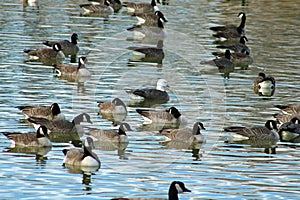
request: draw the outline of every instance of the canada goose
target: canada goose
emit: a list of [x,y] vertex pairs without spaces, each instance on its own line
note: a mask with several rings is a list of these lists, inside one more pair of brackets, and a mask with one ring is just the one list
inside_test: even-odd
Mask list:
[[93,139],[87,136],[83,144],[83,149],[71,148],[73,149],[64,149],[63,152],[65,156],[63,163],[63,165],[76,166],[96,167],[100,167],[101,163],[99,158],[98,157],[92,150],[94,147]]
[[40,126],[36,131],[36,133],[18,133],[12,132],[13,133],[6,132],[1,134],[5,135],[8,139],[12,140],[13,145],[16,146],[31,146],[48,147],[52,146],[52,144],[48,137],[48,132],[46,127],[44,126]]
[[[249,55],[242,53],[231,53],[231,60],[234,64],[235,66],[239,66],[244,67],[252,64],[253,62],[253,58]],[[220,58],[225,57],[225,52],[212,52],[212,54]]]
[[170,107],[169,109],[163,110],[154,110],[140,109],[136,109],[136,112],[140,114],[143,118],[144,119],[146,124],[148,123],[169,124],[177,124],[179,125],[183,123],[186,123],[186,120],[181,114],[178,110],[178,109],[174,107]]
[[[110,4],[110,5],[113,9],[115,13],[119,11],[122,7],[122,4],[120,0],[108,0]],[[92,4],[97,4],[95,5],[99,4],[104,5],[105,1],[106,0],[87,0],[92,2]]]
[[136,39],[152,38],[156,38],[158,40],[163,40],[167,35],[167,34],[164,28],[163,20],[159,15],[157,19],[157,24],[154,26],[147,26],[143,24],[141,25],[135,25],[129,28],[127,28],[128,31],[132,31],[133,33],[133,37]]
[[92,13],[106,16],[110,15],[114,13],[114,9],[110,6],[110,2],[107,0],[105,0],[104,3],[105,4],[94,4],[90,3],[86,4],[79,4],[80,8],[82,8],[84,12],[83,15],[87,15]]
[[280,109],[284,114],[300,114],[300,104],[291,104],[289,105],[274,105],[275,107]]
[[261,71],[258,75],[258,76],[253,82],[253,86],[255,93],[256,93],[263,96],[272,96],[274,94],[275,88],[275,81],[274,77],[270,76],[266,76],[266,74],[262,72]]
[[279,129],[279,134],[281,138],[279,139],[282,141],[292,141],[294,139],[299,137],[300,135],[300,119],[297,117],[293,117],[290,121],[282,124]]
[[276,118],[276,119],[279,124],[283,124],[288,122],[295,117],[298,118],[300,118],[300,113],[286,114],[277,114],[279,113],[275,114],[274,113],[273,117]]
[[226,50],[225,53],[225,57],[219,58],[214,59],[210,61],[200,62],[203,64],[208,64],[213,65],[218,67],[219,71],[219,72],[224,73],[224,78],[229,78],[230,71],[231,72],[235,71],[234,70],[235,65],[234,64],[231,60],[231,52],[228,50]]
[[60,44],[59,43],[55,43],[52,48],[53,49],[48,48],[44,48],[36,50],[30,50],[26,49],[25,48],[24,53],[27,53],[29,56],[29,60],[25,61],[28,62],[41,62],[45,64],[46,65],[51,65],[61,63],[65,59],[65,55],[61,52],[62,49]]
[[259,126],[247,128],[248,127],[235,127],[237,126],[228,127],[224,128],[225,131],[230,132],[234,132],[245,137],[247,137],[250,139],[270,140],[278,140],[280,139],[279,135],[277,131],[277,125],[276,121],[272,120],[268,120],[265,124],[265,126]]
[[246,41],[248,41],[247,37],[246,36],[242,36],[240,39],[239,43],[234,44],[230,45],[218,45],[217,48],[223,48],[232,50],[236,53],[240,53],[248,55],[250,55],[250,48],[246,45]]
[[34,124],[39,124],[45,126],[51,133],[70,134],[82,134],[83,132],[82,128],[80,125],[81,122],[85,122],[92,123],[90,119],[90,116],[86,113],[82,113],[74,118],[71,122],[67,120],[59,120],[53,121],[41,118],[32,117],[28,118],[28,121]]
[[62,115],[59,105],[56,103],[54,103],[50,106],[19,106],[15,107],[22,111],[26,118],[32,117],[43,118],[50,120],[60,120],[65,118],[63,114]]
[[115,98],[111,101],[101,102],[99,102],[98,106],[99,110],[99,114],[101,114],[103,118],[107,119],[114,122],[119,122],[124,121],[127,115],[127,109],[125,103],[119,98]]
[[55,72],[57,72],[57,76],[67,76],[76,77],[91,76],[91,72],[85,67],[85,65],[87,62],[87,58],[85,57],[80,57],[78,60],[78,66],[70,65],[61,64],[57,64],[53,65]]
[[51,47],[55,44],[57,44],[57,43],[61,45],[62,52],[63,52],[65,56],[74,55],[76,55],[79,51],[79,47],[77,45],[78,35],[77,33],[73,33],[71,36],[71,41],[66,40],[52,41],[44,41],[43,44],[47,46]]
[[226,39],[233,38],[239,38],[244,35],[245,35],[245,31],[246,15],[244,12],[240,12],[238,15],[241,19],[240,25],[237,27],[233,25],[227,26],[223,26],[211,27],[210,29],[217,32],[218,33],[212,35],[215,37],[220,38],[228,38]]
[[[178,194],[181,193],[187,192],[191,192],[192,191],[186,188],[184,183],[180,181],[173,181],[170,185],[168,193],[168,199],[171,200],[179,200]],[[137,199],[144,200],[144,199],[146,200],[146,198],[114,198],[111,200],[139,200]],[[160,199],[159,197],[157,200]]]
[[169,87],[166,80],[164,79],[160,79],[157,81],[157,85],[156,89],[149,88],[135,89],[125,89],[125,90],[129,95],[130,93],[131,98],[136,99],[141,99],[152,101],[166,102],[169,100],[169,96],[167,92],[165,91],[165,87]]
[[151,2],[150,3],[144,2],[123,2],[123,6],[127,8],[127,12],[130,13],[152,13],[158,10],[160,10],[159,9],[156,4],[161,2],[158,0],[151,0]]
[[152,62],[158,63],[162,63],[163,57],[164,59],[163,44],[163,40],[159,40],[156,47],[151,47],[147,46],[135,47],[134,46],[126,48],[134,52],[135,57],[129,59],[132,61]]
[[200,131],[205,129],[202,123],[200,122],[196,122],[193,127],[193,129],[188,128],[174,129],[163,129],[159,131],[161,134],[167,137],[172,140],[175,140],[180,141],[186,143],[201,142],[205,142],[205,138],[201,133]]
[[164,23],[168,22],[167,18],[166,18],[162,12],[158,10],[153,13],[134,13],[133,16],[134,16],[138,19],[138,23],[136,25],[153,26],[158,26],[158,19],[162,19],[160,20]]
[[131,131],[130,125],[127,123],[123,123],[125,122],[121,123],[118,129],[118,131],[112,130],[103,130],[91,128],[89,128],[89,133],[88,131],[87,135],[92,137],[96,140],[95,141],[105,142],[122,143],[128,143],[128,138],[126,134],[127,131]]

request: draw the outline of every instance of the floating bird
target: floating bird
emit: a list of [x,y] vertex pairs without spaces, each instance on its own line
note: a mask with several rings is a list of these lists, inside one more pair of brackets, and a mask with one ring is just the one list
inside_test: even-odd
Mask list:
[[153,13],[158,10],[159,10],[156,3],[160,3],[160,1],[158,0],[151,0],[151,2],[150,3],[144,2],[123,2],[123,6],[127,8],[127,12],[130,13]]
[[233,132],[248,138],[250,139],[269,140],[279,140],[280,138],[280,137],[277,131],[277,125],[276,121],[272,120],[268,120],[265,124],[265,126],[247,127],[239,127],[235,126],[229,127],[224,128],[225,131],[229,132]]
[[[115,13],[119,11],[122,7],[122,4],[120,0],[109,0],[107,1],[111,4],[110,5],[113,9]],[[105,4],[105,0],[87,0],[93,3],[92,4],[98,5],[97,4],[103,5]]]
[[136,109],[136,112],[140,114],[143,118],[144,119],[146,124],[148,123],[167,124],[178,124],[176,125],[185,124],[186,122],[186,120],[181,114],[178,110],[178,109],[174,107],[170,107],[169,109],[163,110],[158,110],[140,109]]
[[232,50],[236,53],[241,53],[243,54],[250,55],[250,48],[246,45],[246,41],[248,41],[248,40],[246,36],[242,36],[240,39],[240,42],[236,44],[228,45],[218,45],[217,48],[223,48]]
[[289,105],[275,105],[275,107],[280,109],[283,113],[284,114],[291,114],[289,115],[296,114],[300,114],[300,104],[291,104]]
[[95,4],[91,3],[85,4],[81,4],[79,5],[84,11],[83,15],[93,14],[97,14],[101,15],[106,16],[110,15],[114,13],[114,9],[111,6],[109,1],[107,0],[105,0],[104,3],[105,4]]
[[[170,185],[168,193],[168,199],[171,200],[177,200],[179,199],[178,194],[181,193],[187,192],[191,192],[192,191],[186,188],[184,183],[180,181],[173,181]],[[135,198],[114,198],[111,200],[136,200],[134,199],[138,200]]]
[[68,76],[77,78],[78,77],[84,77],[91,76],[91,72],[85,67],[85,65],[87,62],[87,58],[85,57],[80,57],[78,61],[78,66],[61,64],[57,64],[53,65],[54,69],[57,74],[57,76]]
[[63,152],[66,157],[64,158],[63,165],[72,166],[77,166],[94,167],[98,167],[100,168],[101,163],[99,158],[98,157],[92,150],[94,147],[93,139],[89,137],[86,137],[86,138],[83,145],[83,149],[71,148],[73,149],[64,149]]
[[61,45],[61,49],[65,56],[67,56],[72,55],[70,56],[76,55],[79,51],[79,47],[77,45],[78,35],[77,33],[73,33],[71,36],[71,41],[66,40],[50,41],[44,41],[43,44],[47,46],[51,47],[55,44],[59,44]]
[[50,106],[19,106],[15,107],[22,111],[26,118],[32,117],[43,118],[50,120],[60,120],[65,118],[63,114],[62,115],[59,105],[56,103],[54,103]]
[[56,43],[55,43],[52,48],[53,49],[47,48],[45,48],[34,50],[25,49],[24,52],[25,54],[26,52],[29,56],[29,60],[25,61],[28,62],[41,62],[46,65],[51,65],[61,63],[65,59],[65,55],[61,52],[62,49],[60,44]]
[[13,145],[16,146],[30,146],[47,147],[51,147],[52,145],[52,144],[48,137],[48,132],[46,127],[44,126],[40,126],[36,131],[36,133],[17,133],[13,132],[9,133],[10,132],[1,133],[4,135],[9,139],[12,140]]
[[241,19],[240,25],[238,26],[231,25],[227,26],[221,26],[211,27],[210,29],[217,32],[218,33],[213,34],[214,37],[221,38],[231,39],[235,38],[239,38],[244,35],[245,35],[245,31],[246,15],[244,12],[240,12],[238,15]]
[[253,85],[253,86],[255,93],[256,93],[263,96],[272,96],[274,94],[275,88],[275,81],[274,77],[270,76],[266,76],[265,73],[261,72],[257,75],[259,76],[254,80]]
[[134,52],[134,57],[129,59],[131,60],[129,61],[136,61],[160,63],[161,64],[164,57],[163,46],[163,40],[159,40],[156,47],[152,47],[146,46],[136,47],[133,46],[131,47],[126,48]]
[[190,144],[194,142],[205,142],[205,138],[204,135],[202,135],[200,131],[205,129],[202,123],[200,122],[196,122],[193,127],[193,129],[188,128],[174,129],[163,129],[159,131],[161,134],[167,137],[172,140],[180,141],[181,142]]
[[125,103],[119,98],[115,98],[111,101],[102,102],[98,102],[99,112],[102,116],[104,118],[114,122],[119,122],[124,121],[127,115],[127,109]]
[[158,26],[158,21],[159,19],[164,23],[168,22],[167,18],[166,18],[162,12],[158,10],[153,13],[134,13],[133,16],[134,16],[138,19],[138,23],[136,25],[153,26]]
[[[231,53],[231,54],[230,58],[232,62],[233,62],[235,66],[239,66],[244,68],[253,63],[253,58],[249,55],[242,53]],[[225,52],[212,52],[212,54],[220,58],[226,57],[225,56]]]
[[160,79],[157,81],[157,85],[156,89],[149,88],[137,89],[125,89],[125,91],[129,94],[130,94],[133,99],[141,99],[151,101],[166,102],[169,100],[169,96],[167,92],[165,90],[166,87],[169,87],[166,80],[164,79]]
[[282,124],[279,129],[279,134],[281,137],[280,141],[292,141],[296,138],[299,138],[300,136],[300,119],[297,117],[293,117],[290,121]]

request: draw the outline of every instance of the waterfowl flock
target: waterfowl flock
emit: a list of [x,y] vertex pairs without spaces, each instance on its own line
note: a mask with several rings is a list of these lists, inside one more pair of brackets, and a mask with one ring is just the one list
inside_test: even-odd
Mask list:
[[[88,127],[84,129],[81,123],[92,123],[89,113],[81,113],[71,121],[67,120],[61,112],[58,102],[48,106],[20,106],[16,107],[26,116],[26,120],[36,128],[36,133],[10,133],[6,132],[1,133],[12,141],[15,146],[51,147],[54,142],[67,142],[80,141],[81,148],[76,147],[68,149],[62,149],[62,153],[65,157],[62,164],[69,168],[80,166],[101,168],[101,158],[94,152],[95,144],[111,143],[117,148],[125,150],[129,142],[127,132],[132,130],[126,119],[129,110],[121,97],[113,98],[112,96],[110,101],[98,101],[99,114],[102,118],[113,122],[113,126],[118,126],[118,129],[103,130]],[[156,37],[157,46],[131,46],[126,49],[143,55],[139,61],[161,63],[165,56],[163,49],[164,38],[167,37],[164,28],[167,18],[158,7],[159,0],[151,0],[151,2],[121,2],[117,0],[96,0],[91,3],[79,4],[79,7],[83,9],[83,15],[97,14],[101,16],[108,16],[120,11],[122,6],[126,8],[128,13],[138,19],[138,23],[126,29],[129,31],[138,32],[140,37]],[[212,53],[218,58],[198,64],[208,64],[216,66],[220,72],[224,73],[224,78],[229,78],[229,74],[238,66],[249,65],[253,62],[250,49],[245,43],[249,40],[246,36],[246,13],[241,11],[238,15],[241,19],[240,25],[219,26],[211,27],[212,36],[219,39],[223,38],[230,43],[216,45],[216,48],[226,50]],[[79,57],[77,66],[64,63],[67,57],[77,58],[80,49],[77,42],[79,38],[78,33],[72,33],[71,40],[45,41],[41,43],[49,47],[35,50],[24,49],[24,51],[30,58],[25,62],[41,62],[52,67],[57,76],[63,76],[70,77],[76,80],[80,77],[88,77],[93,75],[87,68],[88,55]],[[269,141],[290,141],[300,136],[300,105],[275,105],[283,112],[274,115],[275,120],[268,120],[264,126],[251,126],[247,127],[235,126],[224,127],[224,131],[238,134],[250,140]],[[166,140],[179,141],[191,145],[195,143],[206,143],[206,136],[200,132],[206,129],[201,121],[194,122],[193,128],[187,127],[187,119],[179,110],[177,104],[172,107],[158,110],[151,108],[136,108],[135,112],[143,118],[145,123],[156,124],[163,124],[163,128],[156,132],[161,136],[165,136]],[[156,88],[124,88],[125,92],[132,98],[142,101],[149,101],[162,105],[170,100],[172,96],[168,92],[169,85],[167,80],[160,78],[157,82]],[[275,78],[267,75],[263,72],[259,72],[258,77],[253,80],[253,88],[255,93],[262,96],[273,96],[275,89]],[[183,182],[173,181],[169,189],[169,199],[176,200],[179,193],[192,192],[184,186]],[[287,137],[287,133],[293,136]],[[119,199],[130,199],[128,198],[115,198]]]

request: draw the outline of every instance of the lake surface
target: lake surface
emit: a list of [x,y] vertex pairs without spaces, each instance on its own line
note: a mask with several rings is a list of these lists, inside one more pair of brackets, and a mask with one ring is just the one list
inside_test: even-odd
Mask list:
[[[168,35],[164,41],[165,58],[161,64],[142,62],[128,62],[133,54],[125,48],[131,46],[156,45],[130,39],[133,35],[125,30],[136,23],[136,19],[126,14],[125,8],[106,19],[96,16],[82,16],[78,5],[86,1],[64,0],[45,0],[38,2],[37,6],[23,6],[19,0],[7,0],[0,5],[0,70],[0,111],[0,132],[34,132],[33,126],[21,122],[24,117],[15,106],[22,105],[49,105],[56,101],[68,120],[72,120],[74,116],[83,112],[90,113],[93,124],[86,126],[102,129],[109,129],[113,128],[110,122],[98,115],[97,101],[110,100],[114,97],[119,97],[129,106],[126,120],[131,126],[133,131],[128,132],[129,144],[124,152],[111,151],[99,148],[95,150],[102,162],[100,170],[88,173],[62,167],[64,156],[61,150],[72,146],[67,143],[54,143],[52,148],[39,153],[45,156],[10,149],[11,142],[0,134],[0,189],[1,199],[109,199],[114,197],[157,198],[167,198],[168,185],[175,180],[183,181],[192,192],[180,195],[180,199],[299,199],[299,176],[300,156],[298,143],[277,142],[276,154],[268,154],[263,147],[257,147],[233,140],[232,135],[223,131],[224,126],[237,125],[249,126],[262,125],[276,113],[280,111],[272,105],[295,103],[299,101],[300,78],[300,19],[299,2],[289,0],[233,1],[164,1],[164,5],[159,6],[170,21],[165,25]],[[144,105],[134,104],[123,88],[155,87],[158,78],[165,78],[169,84],[170,101],[164,104],[152,106],[165,108],[176,106],[188,120],[188,126],[192,126],[194,122],[200,120],[207,129],[202,132],[207,138],[207,142],[194,149],[175,145],[165,145],[166,138],[158,134],[158,127],[145,126],[141,117],[134,110]],[[24,48],[43,48],[41,42],[45,40],[68,39],[73,32],[78,33],[80,51],[78,56],[87,56],[88,60],[87,68],[93,72],[92,77],[83,83],[73,82],[55,77],[51,66],[45,66],[40,63],[24,63],[28,56],[22,53]],[[228,79],[215,67],[199,63],[215,58],[210,52],[217,51],[216,44],[209,27],[226,24],[239,24],[239,20],[236,16],[241,11],[247,12],[246,32],[254,62],[246,68],[236,67]],[[252,84],[254,79],[260,71],[274,76],[277,82],[275,93],[270,97],[259,96],[253,92]],[[68,57],[63,63],[71,62]]]

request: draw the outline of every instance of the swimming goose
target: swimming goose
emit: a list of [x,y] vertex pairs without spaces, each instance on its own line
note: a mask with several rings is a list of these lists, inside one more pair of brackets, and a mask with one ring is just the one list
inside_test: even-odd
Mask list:
[[145,124],[151,123],[166,124],[176,124],[180,125],[182,123],[186,123],[186,120],[181,114],[178,110],[178,109],[174,107],[170,107],[169,109],[163,110],[154,110],[140,109],[136,109],[136,112],[140,114],[143,118],[145,120]]
[[91,128],[89,128],[89,132],[86,134],[89,136],[96,140],[94,141],[104,142],[123,143],[128,143],[128,138],[126,134],[127,131],[131,131],[131,128],[129,124],[124,122],[122,123],[120,123],[120,125],[118,129],[118,131],[112,130],[103,130]]
[[167,19],[162,12],[158,10],[153,13],[134,13],[133,16],[134,16],[138,19],[138,23],[136,25],[153,26],[158,26],[158,19],[160,19],[165,23],[169,21]]
[[188,128],[174,129],[163,129],[159,131],[161,134],[167,137],[172,140],[180,141],[186,143],[201,142],[205,142],[205,138],[201,133],[200,131],[205,129],[202,123],[200,122],[196,122],[193,127],[193,129]]
[[280,109],[284,114],[300,114],[300,104],[291,104],[289,105],[274,105],[275,107]]
[[84,12],[83,15],[87,15],[93,13],[93,14],[97,14],[106,16],[110,15],[114,13],[114,9],[111,6],[109,1],[107,0],[105,0],[104,3],[105,4],[95,4],[91,3],[85,4],[79,4],[80,8],[82,8]]
[[63,152],[65,156],[63,163],[64,166],[76,166],[95,167],[100,167],[101,163],[99,158],[98,157],[92,150],[94,147],[93,139],[89,137],[86,137],[86,138],[83,145],[83,149],[71,148],[73,149],[64,149]]
[[31,146],[48,147],[52,146],[52,144],[48,137],[48,132],[46,127],[44,126],[40,126],[36,131],[36,133],[18,133],[12,132],[13,133],[6,132],[1,134],[5,135],[8,139],[12,140],[13,145],[18,146]]
[[164,24],[163,23],[164,21],[159,15],[157,19],[157,24],[154,26],[147,26],[143,24],[141,25],[135,25],[129,28],[127,28],[128,31],[132,31],[133,33],[133,37],[136,39],[152,38],[156,38],[156,40],[163,40],[167,35],[167,34],[164,28]]
[[[179,200],[178,194],[181,193],[187,192],[191,192],[192,191],[186,188],[184,183],[180,181],[173,181],[170,185],[168,193],[168,199],[171,200]],[[137,199],[144,200],[144,199],[146,200],[146,198],[114,198],[111,200],[139,200]],[[155,198],[155,200],[157,200],[164,199],[166,198]]]
[[98,102],[99,114],[101,114],[103,118],[107,119],[114,122],[119,122],[125,120],[125,119],[127,115],[127,109],[125,103],[119,98],[115,98],[111,101],[102,102]]
[[76,77],[91,76],[91,72],[85,67],[85,65],[87,62],[87,58],[85,57],[80,57],[78,60],[78,66],[70,65],[61,64],[57,64],[53,65],[54,69],[57,74],[57,76],[65,76]]
[[261,72],[257,75],[259,76],[253,81],[253,86],[255,93],[256,93],[263,96],[272,96],[274,94],[275,88],[275,81],[274,77],[270,76],[266,76],[265,73]]
[[[119,11],[122,7],[122,4],[120,0],[108,0],[110,4],[110,5],[113,9],[115,13]],[[93,3],[92,4],[98,5],[96,4],[104,5],[105,1],[106,0],[87,0]]]
[[24,52],[25,54],[26,52],[29,56],[29,60],[25,61],[28,62],[41,62],[45,64],[46,65],[51,65],[61,63],[65,59],[65,55],[61,52],[62,49],[60,44],[56,43],[55,43],[51,49],[49,48],[45,48],[34,50],[25,49]]
[[156,89],[149,88],[137,89],[125,89],[125,90],[129,95],[130,93],[131,98],[136,99],[141,99],[151,101],[166,102],[169,100],[169,96],[167,92],[165,91],[165,87],[169,87],[166,80],[164,79],[160,79],[157,81],[157,85]]
[[22,111],[23,114],[25,115],[26,119],[30,117],[44,118],[50,120],[58,120],[63,119],[65,118],[63,114],[62,115],[59,105],[56,103],[54,103],[50,106],[19,106],[15,107]]
[[218,45],[217,48],[223,48],[232,50],[236,53],[241,53],[243,54],[250,55],[250,48],[246,45],[246,41],[248,41],[248,40],[246,36],[242,36],[240,39],[240,42],[236,44],[228,45]]
[[144,2],[123,2],[123,6],[127,8],[127,12],[130,13],[152,13],[158,10],[160,10],[159,9],[156,4],[161,2],[158,0],[151,0],[151,2],[150,3]]
[[66,40],[52,41],[44,41],[43,44],[47,46],[51,47],[55,44],[57,44],[57,43],[61,45],[62,52],[63,52],[65,56],[74,55],[76,55],[79,51],[79,47],[77,46],[78,34],[74,33],[71,36],[71,41]]
[[[231,60],[234,64],[236,66],[244,67],[252,64],[253,62],[253,58],[249,55],[242,53],[231,53]],[[225,52],[213,52],[211,53],[219,58],[225,57]]]
[[218,33],[212,35],[215,37],[220,38],[228,38],[226,39],[235,38],[239,38],[244,35],[245,35],[245,31],[246,15],[244,12],[240,12],[238,15],[239,18],[241,18],[241,21],[239,26],[237,27],[233,25],[227,26],[223,26],[211,27],[210,29],[217,32]]
[[279,124],[283,124],[288,122],[292,120],[290,119],[292,119],[296,117],[296,118],[300,118],[300,113],[286,114],[281,114],[277,113],[273,115],[274,119],[275,117],[276,119]]
[[265,126],[259,126],[247,128],[248,127],[234,127],[236,126],[228,127],[224,128],[225,131],[230,132],[234,132],[245,137],[247,137],[250,139],[269,140],[279,140],[280,138],[280,137],[277,131],[277,125],[276,121],[272,120],[268,120],[265,124]]
[[163,44],[163,40],[159,40],[156,47],[155,47],[144,46],[138,47],[133,46],[126,48],[133,51],[134,57],[130,58],[130,61],[140,62],[138,61],[146,62],[150,62],[159,63],[161,64],[164,57]]
[[[58,120],[54,121],[41,118],[32,117],[28,118],[28,121],[36,125],[37,124],[39,124],[45,126],[49,131],[49,132],[53,133],[68,134],[77,134],[75,135],[82,134],[83,132],[82,128],[83,129],[80,125],[81,121],[82,122],[92,123],[90,119],[90,117],[87,113],[83,113],[73,118],[72,122],[71,122],[67,120]],[[50,136],[52,135],[51,133]]]
[[280,141],[292,141],[294,139],[299,137],[300,135],[300,121],[299,117],[293,117],[290,121],[282,124],[279,129],[279,134],[281,137]]

